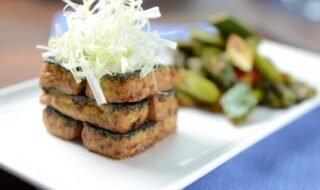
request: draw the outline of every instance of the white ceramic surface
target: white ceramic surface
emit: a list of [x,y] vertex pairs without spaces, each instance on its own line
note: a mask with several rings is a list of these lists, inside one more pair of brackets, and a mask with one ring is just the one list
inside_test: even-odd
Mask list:
[[[235,127],[223,116],[192,109],[179,109],[178,129],[177,133],[138,156],[122,161],[117,161],[89,152],[78,143],[63,141],[48,134],[42,122],[42,110],[44,106],[40,105],[39,98],[41,91],[37,84],[37,78],[17,85],[0,90],[0,165],[7,170],[40,186],[55,189],[174,189],[183,188],[253,144],[309,111],[320,103],[320,96],[286,110],[273,110],[261,108],[255,110],[244,125],[240,127]],[[279,68],[293,74],[308,83],[314,85],[320,92],[320,56],[309,52],[268,41],[264,41],[260,48],[263,53],[273,59]]]

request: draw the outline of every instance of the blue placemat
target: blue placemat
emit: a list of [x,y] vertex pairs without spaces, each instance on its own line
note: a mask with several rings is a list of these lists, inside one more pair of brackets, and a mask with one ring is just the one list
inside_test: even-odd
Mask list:
[[[186,188],[187,190],[206,189],[221,189],[228,190],[234,189],[247,190],[270,189],[306,190],[313,189],[320,189],[320,108],[317,108],[279,131],[256,144],[206,175]],[[163,37],[170,39],[184,39],[188,38],[188,29],[191,25],[171,25],[155,24],[152,29],[164,32]],[[53,23],[59,23],[63,31],[68,30],[64,19],[59,12],[55,17]],[[203,24],[193,24],[192,26],[198,27],[210,31],[214,31],[214,28]],[[177,31],[173,33],[165,33],[168,31]],[[53,29],[51,34],[54,34]]]
[[284,128],[263,140],[253,146],[227,162],[186,188],[187,190],[202,189],[220,189],[229,190],[233,189],[248,190],[269,189],[276,190],[280,189],[297,190],[305,190],[320,189],[320,126],[319,122],[320,116],[320,108],[317,108]]

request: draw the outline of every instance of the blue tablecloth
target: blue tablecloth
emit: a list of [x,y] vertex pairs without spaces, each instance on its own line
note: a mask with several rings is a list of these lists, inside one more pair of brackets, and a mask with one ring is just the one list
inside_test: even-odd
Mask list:
[[[226,190],[231,189],[256,190],[261,189],[287,189],[292,190],[303,189],[320,189],[320,108],[317,108],[279,131],[256,144],[227,162],[209,173],[186,188],[187,190],[206,189],[222,189]],[[153,25],[153,29],[160,31],[172,31],[177,30],[177,32],[164,34],[167,39],[188,38],[187,27],[183,25]],[[64,31],[66,30],[66,25],[64,20],[60,13],[54,18],[54,23],[59,23]],[[193,25],[208,30],[215,30],[208,26],[200,24]]]
[[284,128],[263,140],[253,146],[227,162],[186,188],[187,190],[202,189],[222,189],[226,190],[233,189],[253,190],[264,189],[274,189],[303,190],[320,189],[320,126],[319,122],[320,118],[320,107],[309,113],[290,124]]

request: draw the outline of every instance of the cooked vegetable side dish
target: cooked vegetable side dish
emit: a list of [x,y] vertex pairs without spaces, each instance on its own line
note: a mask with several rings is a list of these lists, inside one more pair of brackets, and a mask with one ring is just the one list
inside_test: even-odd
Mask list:
[[174,61],[171,56],[170,49],[175,49],[176,43],[161,38],[158,33],[150,30],[150,19],[159,17],[160,13],[158,7],[145,10],[141,7],[142,1],[130,0],[84,0],[82,4],[76,4],[68,0],[64,0],[67,4],[64,15],[67,21],[68,31],[62,35],[59,25],[55,26],[57,35],[49,40],[48,46],[37,46],[47,51],[43,53],[44,62],[41,69],[39,83],[43,90],[40,100],[46,107],[43,113],[43,120],[45,125],[50,133],[63,139],[70,140],[80,138],[87,149],[114,159],[124,159],[138,154],[171,134],[176,130],[177,110],[178,105],[175,88],[179,77],[179,69],[174,65]]
[[177,65],[183,68],[181,75],[181,80],[177,88],[177,95],[180,106],[195,106],[216,112],[221,112],[227,116],[231,121],[237,124],[244,122],[246,118],[255,107],[261,105],[267,106],[273,108],[285,108],[301,102],[312,97],[316,94],[316,90],[291,76],[278,70],[269,59],[260,54],[257,48],[260,41],[260,37],[250,29],[241,24],[228,14],[223,13],[212,16],[208,22],[218,30],[214,33],[209,33],[203,30],[193,28],[190,32],[190,39],[186,41],[179,41],[175,57]]

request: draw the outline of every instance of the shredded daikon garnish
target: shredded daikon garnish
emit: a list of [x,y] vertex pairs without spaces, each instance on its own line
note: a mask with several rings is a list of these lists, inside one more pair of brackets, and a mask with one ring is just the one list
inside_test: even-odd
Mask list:
[[143,10],[142,6],[142,0],[83,0],[83,4],[77,4],[69,0],[63,0],[67,4],[64,11],[68,28],[67,32],[62,34],[59,25],[55,24],[56,35],[48,40],[48,47],[42,46],[37,47],[46,50],[43,54],[44,58],[52,57],[61,63],[61,65],[72,73],[78,83],[83,79],[87,80],[98,104],[106,103],[106,101],[99,83],[101,77],[107,74],[112,75],[119,73],[129,73],[140,70],[140,77],[144,77],[149,73],[153,71],[156,65],[169,65],[173,63],[167,49],[175,49],[177,45],[173,42],[160,37],[159,33],[150,29],[150,20],[161,16],[159,8],[155,7],[147,10]]

